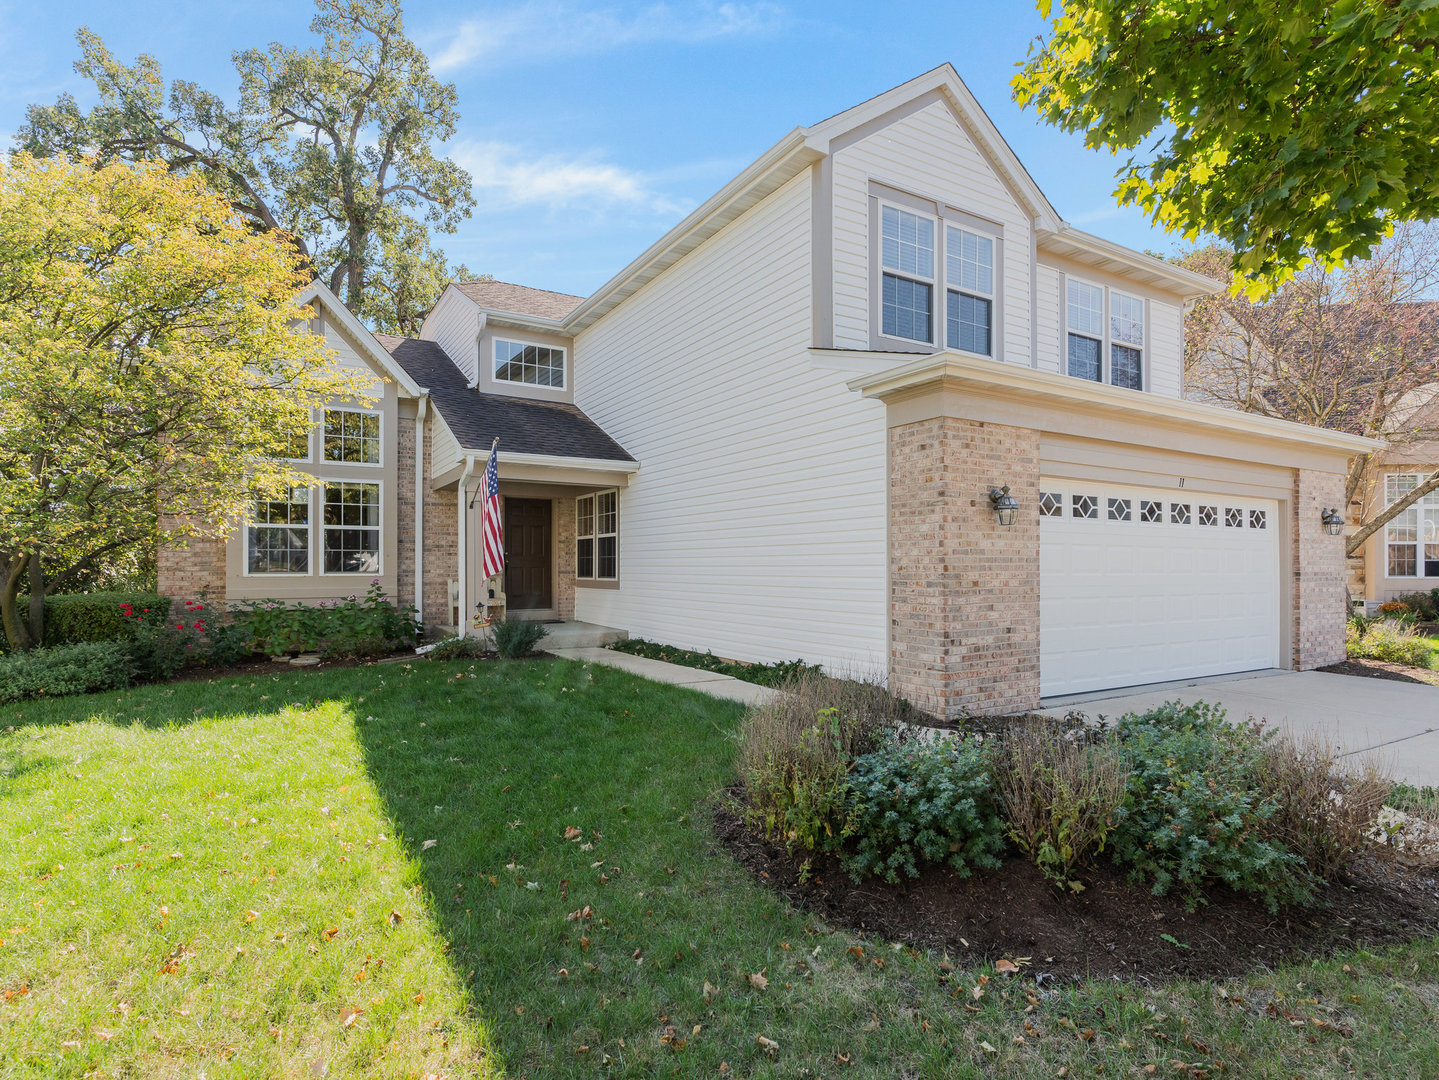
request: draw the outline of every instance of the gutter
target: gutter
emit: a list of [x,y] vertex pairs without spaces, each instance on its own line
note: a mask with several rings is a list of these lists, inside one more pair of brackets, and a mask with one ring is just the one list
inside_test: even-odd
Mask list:
[[464,470],[459,480],[457,489],[458,539],[458,580],[459,588],[458,637],[468,637],[469,622],[467,600],[468,596],[467,567],[467,537],[466,533],[467,515],[466,493],[467,483],[475,468],[476,455],[472,453],[466,456]]
[[429,401],[428,392],[424,391],[417,401],[417,412],[415,420],[414,561],[414,607],[422,624],[424,616],[424,583],[423,560],[424,512],[424,428]]

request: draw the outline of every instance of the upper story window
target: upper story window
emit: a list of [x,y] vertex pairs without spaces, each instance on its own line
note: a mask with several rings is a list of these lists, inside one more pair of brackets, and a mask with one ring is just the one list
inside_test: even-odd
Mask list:
[[494,376],[495,380],[562,389],[565,385],[565,348],[532,344],[497,338],[494,343]]
[[984,356],[992,356],[992,329],[994,292],[994,239],[953,226],[946,226],[947,347]]
[[[1439,577],[1439,492],[1433,492],[1423,497],[1414,505],[1396,515],[1386,526],[1386,564],[1388,577]],[[1385,501],[1386,507],[1416,489],[1422,479],[1419,474],[1391,474],[1385,477]]]
[[349,409],[326,409],[324,416],[323,461],[353,464],[380,464],[380,417],[378,413]]
[[1066,370],[1071,376],[1137,390],[1143,389],[1144,299],[1070,277],[1067,286],[1067,339]]
[[933,343],[933,300],[935,269],[935,223],[933,219],[889,205],[883,205],[881,210],[882,292],[881,302],[882,330],[886,336]]

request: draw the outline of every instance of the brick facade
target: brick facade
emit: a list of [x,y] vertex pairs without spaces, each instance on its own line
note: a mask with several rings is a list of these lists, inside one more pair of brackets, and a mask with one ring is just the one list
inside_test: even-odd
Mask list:
[[413,539],[416,529],[414,500],[416,423],[413,416],[402,416],[399,423],[396,444],[397,471],[396,478],[396,533],[397,539],[396,572],[396,600],[400,606],[413,606],[415,602],[414,580],[415,564]]
[[[201,599],[212,602],[226,601],[226,574],[227,540],[222,537],[188,537],[168,543],[162,542],[157,552],[157,591],[178,606],[189,600]],[[167,532],[176,526],[176,518],[161,516],[161,532]]]
[[1346,618],[1345,584],[1347,564],[1344,538],[1326,534],[1320,521],[1323,510],[1344,505],[1345,477],[1341,474],[1299,470],[1295,474],[1292,529],[1293,615],[1293,665],[1296,670],[1308,670],[1344,660],[1346,654],[1344,637]]
[[432,450],[434,422],[433,415],[425,425],[424,443],[425,469],[423,557],[424,593],[422,620],[426,625],[454,626],[454,614],[450,603],[449,582],[458,578],[457,490],[453,488],[447,491],[435,491],[428,486],[433,467]]
[[556,550],[557,567],[554,600],[555,616],[562,621],[574,619],[575,605],[575,552],[576,500],[572,496],[554,499],[552,506],[553,538]]
[[[892,690],[925,709],[945,716],[1015,712],[1035,707],[1039,701],[1039,526],[1036,512],[1039,492],[1039,432],[944,416],[889,429],[890,650]],[[1000,526],[990,504],[989,489],[1006,483],[1024,510],[1012,526]]]

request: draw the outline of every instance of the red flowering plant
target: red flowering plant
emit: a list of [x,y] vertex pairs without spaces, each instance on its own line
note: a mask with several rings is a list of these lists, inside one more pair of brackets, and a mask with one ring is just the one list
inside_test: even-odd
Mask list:
[[194,602],[188,602],[185,617],[192,620],[188,626],[182,617],[172,622],[153,622],[146,618],[149,608],[137,613],[129,603],[120,605],[122,614],[134,622],[134,633],[129,646],[137,678],[148,681],[161,681],[171,678],[193,660],[198,639],[198,634],[203,631],[203,616],[194,610]]

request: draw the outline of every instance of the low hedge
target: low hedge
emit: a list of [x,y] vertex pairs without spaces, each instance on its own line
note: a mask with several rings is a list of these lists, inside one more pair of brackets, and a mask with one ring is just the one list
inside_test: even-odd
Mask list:
[[124,688],[131,684],[133,661],[128,646],[112,642],[88,642],[50,648],[42,648],[0,657],[0,705],[40,697],[54,697]]
[[[91,592],[78,594],[57,594],[45,598],[45,623],[44,646],[51,647],[88,642],[127,641],[133,636],[133,622],[122,610],[127,603],[136,613],[146,614],[146,621],[159,625],[168,617],[170,598],[147,592]],[[29,598],[22,595],[18,601],[22,615],[28,612]]]

